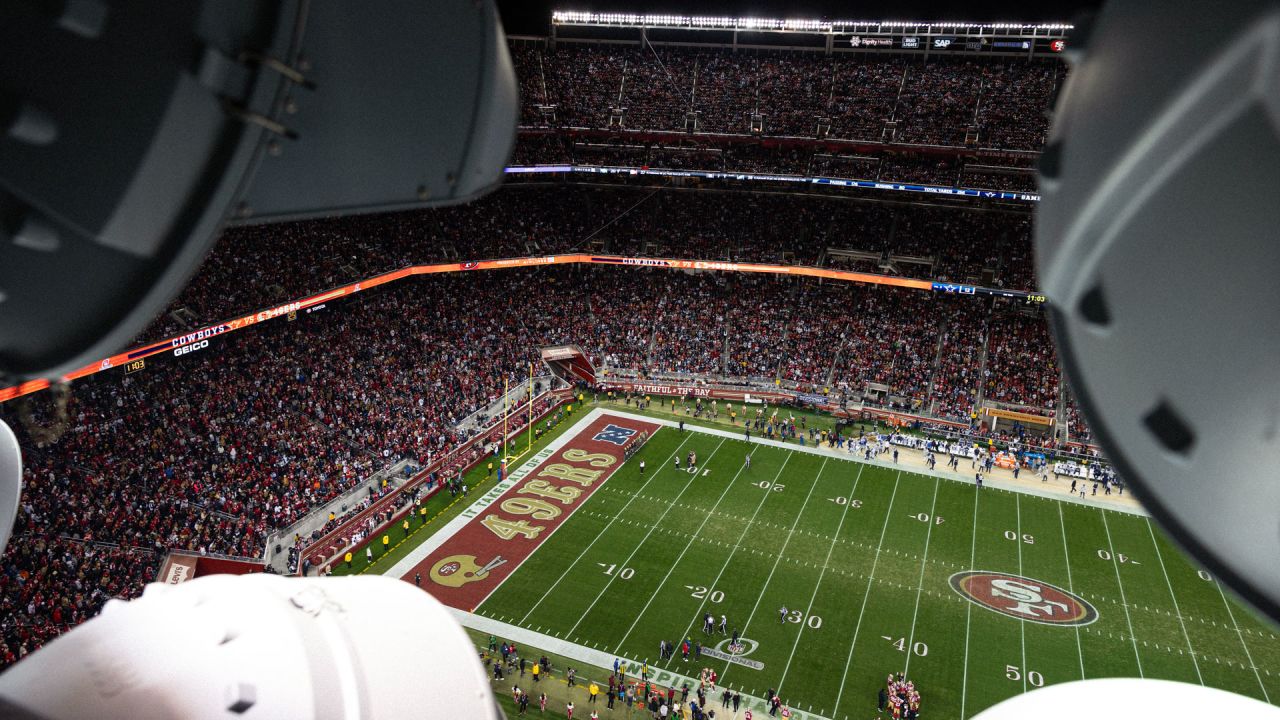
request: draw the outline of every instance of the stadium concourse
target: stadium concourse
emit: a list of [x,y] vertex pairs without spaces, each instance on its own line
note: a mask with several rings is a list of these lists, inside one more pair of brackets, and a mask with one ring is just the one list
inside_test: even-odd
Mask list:
[[[22,505],[0,576],[0,663],[8,664],[98,611],[109,597],[136,597],[170,548],[261,558],[266,537],[400,458],[423,464],[464,442],[458,423],[500,396],[505,381],[522,379],[543,345],[576,343],[603,367],[623,375],[698,374],[705,380],[829,393],[831,398],[968,424],[984,397],[1061,420],[1068,430],[1038,440],[1051,447],[1090,439],[1061,380],[1042,314],[1037,308],[1001,301],[791,278],[619,268],[545,268],[415,278],[308,315],[296,324],[271,323],[134,375],[97,377],[72,384],[68,401],[47,392],[0,408],[0,413],[19,433],[26,459]],[[798,193],[777,185],[722,184],[701,188],[572,183],[553,177],[513,185],[470,205],[443,210],[229,228],[188,286],[137,341],[162,340],[224,319],[415,263],[556,254],[574,250],[646,257],[755,261],[837,268],[1027,290],[1036,288],[1026,204],[945,204],[933,197]],[[747,133],[742,121],[755,111],[769,118],[756,136],[697,137],[696,153],[651,139],[629,149],[574,128],[607,128],[615,91],[626,88],[625,126],[661,132],[684,129],[685,100],[637,49],[512,42],[524,94],[522,131],[514,162],[625,158],[638,164],[718,162],[721,168],[919,179],[948,184],[1029,188],[1031,156],[1043,141],[1050,102],[1066,71],[1056,62],[933,60],[925,64],[885,55],[821,60],[814,55],[663,49],[677,87],[699,85],[700,132]],[[830,118],[829,138],[895,142],[894,153],[830,151],[809,128],[813,112]],[[757,140],[782,135],[792,139],[767,148]],[[977,157],[976,146],[1012,153]],[[1018,438],[1003,427],[994,439]]]

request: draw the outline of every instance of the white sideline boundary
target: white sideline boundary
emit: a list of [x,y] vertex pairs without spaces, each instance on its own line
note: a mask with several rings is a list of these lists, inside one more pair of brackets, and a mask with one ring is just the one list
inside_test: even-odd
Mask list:
[[596,408],[589,412],[572,427],[550,442],[541,450],[523,463],[499,483],[481,495],[470,505],[384,573],[396,578],[401,578],[451,538],[483,510],[492,504],[555,453],[577,437],[588,424],[600,416],[609,412],[602,408]]
[[[874,459],[867,461],[858,454],[840,450],[760,438],[752,435],[750,443],[838,459],[900,471],[905,474],[939,478],[975,486],[975,480],[962,474],[935,470],[907,468],[889,461]],[[1058,501],[1095,509],[1103,509],[1143,517],[1150,517],[1144,509],[1103,499],[1097,495],[1093,501],[1082,501],[1074,495],[1042,490],[1022,484],[988,477],[983,478],[984,489],[995,489]],[[641,420],[673,428],[678,428],[679,422],[609,408],[607,413],[636,420]],[[686,423],[685,430],[745,441],[743,432],[736,432]],[[920,452],[911,448],[897,447],[901,452]]]
[[[586,425],[603,415],[611,415],[673,428],[679,428],[679,422],[615,409],[596,407],[579,420],[576,424],[522,464],[499,483],[478,497],[473,503],[389,569],[386,574],[399,578],[405,575],[460,530],[483,510],[522,480],[552,455],[578,436]],[[866,460],[856,454],[833,449],[767,439],[752,436],[750,443],[890,469],[901,472],[974,485],[973,480],[959,473],[922,469],[905,470],[901,465],[878,459]],[[984,480],[984,487],[1023,494],[1091,508],[1100,508],[1149,518],[1145,510],[1100,499],[1084,502],[1072,495],[1046,491],[1016,483],[989,478]],[[743,433],[686,423],[685,430],[745,442]]]
[[[465,627],[487,634],[515,641],[519,644],[528,646],[599,668],[605,672],[611,672],[614,660],[619,659],[627,664],[626,677],[638,679],[641,664],[649,662],[647,658],[639,660],[593,648],[512,624],[502,620],[453,608],[448,608],[454,617]],[[695,692],[699,684],[697,679],[650,665],[650,681],[660,686],[678,688],[685,683]],[[743,709],[750,709],[756,717],[769,717],[764,699],[742,692]],[[799,711],[792,707],[790,716],[794,720],[832,720],[824,716],[808,711]],[[709,706],[718,702],[718,697],[709,696]]]
[[[499,483],[481,495],[463,511],[387,571],[390,576],[402,577],[553,455],[576,438],[591,422],[604,415],[636,420],[674,429],[679,427],[680,422],[609,408],[598,407],[591,410],[574,425],[522,464]],[[607,671],[612,669],[615,658],[637,668],[650,659],[637,660],[550,635],[499,619],[454,608],[448,608],[457,620],[468,629],[506,638]],[[907,469],[890,461],[875,459],[868,461],[856,453],[752,436],[748,442],[743,433],[686,423],[684,429],[688,431],[765,446],[893,470],[897,473],[931,477],[974,486],[976,482],[962,474],[928,469]],[[1073,495],[1047,491],[997,479],[984,478],[984,486],[993,489],[1143,517],[1150,517],[1143,509],[1099,499],[1089,502],[1080,500]],[[683,682],[696,689],[698,680],[650,664],[650,680],[660,685],[679,687]],[[767,714],[767,705],[762,698],[742,692],[744,707],[758,714]],[[792,718],[796,720],[833,720],[817,713],[791,708]],[[638,677],[638,673],[627,672],[628,677]]]

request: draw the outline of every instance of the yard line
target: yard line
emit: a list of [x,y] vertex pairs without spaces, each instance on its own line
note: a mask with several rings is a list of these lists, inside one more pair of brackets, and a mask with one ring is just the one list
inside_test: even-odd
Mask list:
[[[1062,504],[1058,503],[1058,511],[1060,518],[1060,523],[1064,545],[1064,556],[1066,560],[1066,564],[1068,581],[1068,590],[1074,594],[1074,590],[1070,567],[1068,542],[1065,527],[1065,520],[1063,515]],[[1074,628],[1076,637],[1078,653],[1080,665],[1081,679],[1085,679],[1085,671],[1083,661],[1083,654],[1080,633],[1080,627],[1077,623]]]
[[[727,484],[711,510],[705,513],[703,521],[689,538],[685,547],[677,558],[670,566],[666,574],[652,593],[648,600],[631,625],[613,650],[616,655],[650,606],[654,599],[661,591],[664,585],[707,523],[715,513],[720,504],[738,478],[746,468],[745,463]],[[709,593],[715,588],[708,589]]]
[[1123,607],[1138,667],[1140,678],[1145,678],[1142,668],[1135,635],[1119,571],[1118,563],[1107,520],[1105,510],[1099,510],[1102,517],[1108,541],[1108,545],[1111,555]]
[[[659,518],[649,528],[644,537],[623,562],[619,567],[626,567],[656,529],[662,526],[662,522],[684,494],[693,484],[698,475],[691,475],[690,479],[681,490],[674,500],[669,503]],[[620,574],[611,575],[604,587],[600,590],[596,597],[578,619],[569,631],[571,636],[577,628],[607,591]],[[721,439],[715,450],[707,458],[707,467],[710,461],[724,444],[725,439]]]
[[668,461],[675,457],[688,441],[693,438],[693,434],[689,434],[654,472],[635,494],[630,497],[624,505],[573,561],[560,576],[527,611],[517,624],[523,624],[528,618],[575,567],[582,558],[622,515],[630,505],[656,477],[664,469],[669,466]]
[[900,481],[901,471],[898,471],[895,480],[895,484],[878,545],[871,570],[868,575],[868,581],[853,637],[850,643],[846,663],[841,679],[841,685],[834,704],[834,708],[839,708],[853,652],[856,642],[874,578],[874,574],[883,545],[897,489]]
[[1258,681],[1265,700],[1269,703],[1271,702],[1265,686],[1259,674],[1258,669],[1254,661],[1248,648],[1240,628],[1235,618],[1229,602],[1224,593],[1219,582],[1215,579],[1211,580],[1218,589],[1223,601],[1246,655],[1246,657]]
[[[1025,577],[1023,569],[1023,563],[1020,503],[1019,499],[1020,495],[1015,494],[1016,524],[1016,531],[1015,542],[1018,552],[1018,574]],[[1022,672],[1023,692],[1026,693],[1027,689],[1027,670],[1026,653],[1025,630],[1025,618],[1019,618],[1020,624]]]
[[[708,593],[717,586],[729,564],[740,548],[742,541],[753,524],[764,503],[773,493],[765,492],[748,522],[744,524],[738,539],[732,547],[731,551],[709,588]],[[773,479],[775,484],[795,452],[788,451],[786,458]],[[692,619],[684,632],[677,637],[682,638],[688,637],[694,623]],[[705,599],[700,605],[695,617],[700,616],[706,605]],[[667,661],[667,668],[675,661],[673,657]]]
[[[743,627],[742,637],[746,636],[749,627],[769,586],[778,566],[784,555],[800,519],[804,516],[804,510],[817,484],[816,480],[810,484],[809,491],[790,529],[782,547],[777,556],[773,567],[757,599],[752,611]],[[726,662],[725,670],[719,674],[721,678],[726,676],[733,663]],[[825,458],[818,474],[820,476],[823,469],[827,462]]]
[[[859,468],[855,481],[845,503],[839,523],[820,573],[819,579],[814,589],[805,612],[805,620],[809,617],[828,565],[838,537],[846,518],[849,507],[852,503],[861,474],[866,465],[862,464]],[[794,656],[804,632],[807,622],[801,624],[798,635],[778,685],[777,694],[781,696],[782,689]]]
[[916,602],[906,648],[906,661],[903,672],[904,678],[909,677],[908,672],[913,647],[914,633],[916,625],[921,594],[922,593],[932,527],[936,524],[936,502],[940,480],[935,477],[935,490],[931,506],[926,536],[926,542],[921,563],[920,577],[917,592]]
[[[965,642],[960,719],[964,720],[967,695],[967,677],[972,609],[973,603],[969,602],[966,606],[966,621]],[[978,516],[978,504],[981,493],[975,490],[973,519],[972,524],[971,557],[968,570],[973,570],[976,560],[976,540]]]
[[1167,573],[1160,549],[1149,518],[1146,521],[1152,541],[1157,553],[1157,557],[1174,605],[1175,613],[1178,617],[1197,676],[1200,684],[1204,685],[1204,680],[1197,661],[1195,651],[1193,647],[1184,621],[1169,577]]

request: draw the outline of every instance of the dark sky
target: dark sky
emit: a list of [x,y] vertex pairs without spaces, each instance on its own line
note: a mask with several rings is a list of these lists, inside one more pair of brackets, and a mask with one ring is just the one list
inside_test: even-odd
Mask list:
[[1041,22],[1070,21],[1077,13],[1097,9],[1102,0],[1042,0],[1037,2],[981,0],[943,3],[914,0],[864,0],[856,3],[827,0],[699,0],[695,2],[672,0],[497,0],[506,31],[515,34],[546,35],[552,9],[607,12],[630,12],[795,18],[862,19],[1009,21]]

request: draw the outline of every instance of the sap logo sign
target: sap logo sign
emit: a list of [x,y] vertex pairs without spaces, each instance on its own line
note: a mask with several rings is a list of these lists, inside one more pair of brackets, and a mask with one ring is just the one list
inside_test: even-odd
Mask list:
[[209,340],[205,340],[174,349],[173,352],[174,356],[180,356],[206,348],[209,344]]
[[609,424],[601,431],[594,436],[593,440],[610,443],[621,446],[625,444],[630,438],[636,434],[636,431],[632,429]]

